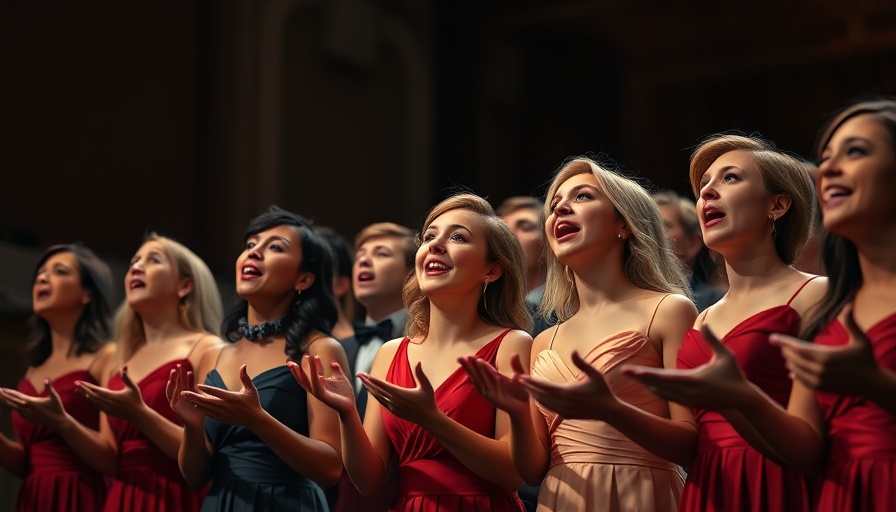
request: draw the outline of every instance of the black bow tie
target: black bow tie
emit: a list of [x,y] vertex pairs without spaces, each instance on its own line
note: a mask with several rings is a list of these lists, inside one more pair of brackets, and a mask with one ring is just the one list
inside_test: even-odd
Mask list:
[[369,342],[372,338],[376,337],[382,340],[388,340],[392,338],[392,331],[393,325],[392,320],[388,318],[374,325],[355,323],[353,325],[355,333],[355,338],[359,345],[363,345]]

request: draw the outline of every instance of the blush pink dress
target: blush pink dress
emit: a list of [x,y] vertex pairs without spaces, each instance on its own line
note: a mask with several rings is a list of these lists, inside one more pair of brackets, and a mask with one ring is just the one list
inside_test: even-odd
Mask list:
[[[597,420],[566,419],[539,405],[548,427],[551,440],[549,469],[539,491],[538,512],[592,511],[676,511],[683,484],[683,478],[679,467],[652,454],[632,441],[606,422]],[[602,373],[609,387],[619,399],[657,416],[669,418],[668,403],[649,391],[646,387],[620,372],[620,367],[626,363],[659,368],[663,367],[662,357],[643,332],[625,331],[596,342],[593,349],[582,357]],[[556,383],[574,382],[584,377],[579,371],[568,367],[557,352],[547,348],[538,354],[533,365],[533,376]]]

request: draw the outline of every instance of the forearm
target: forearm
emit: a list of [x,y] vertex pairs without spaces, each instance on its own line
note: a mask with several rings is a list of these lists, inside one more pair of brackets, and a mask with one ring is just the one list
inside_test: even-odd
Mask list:
[[115,444],[98,432],[82,424],[67,414],[64,422],[56,427],[57,431],[79,458],[94,469],[108,476],[116,476],[118,469],[118,450]]
[[11,440],[2,434],[0,434],[0,464],[8,471],[17,477],[22,478],[25,476],[26,464],[26,454],[22,444]]
[[723,415],[741,436],[752,446],[766,456],[781,464],[793,467],[805,473],[811,473],[817,470],[822,458],[824,449],[822,437],[808,422],[791,414],[756,387],[751,385],[752,392],[741,401],[742,405],[735,409],[723,411]]
[[342,455],[344,466],[352,481],[360,493],[365,496],[373,496],[380,492],[388,474],[389,460],[384,460],[371,443],[357,413],[353,411],[344,416],[340,414],[341,444]]
[[249,428],[280,458],[295,471],[313,480],[325,488],[330,487],[336,483],[341,476],[342,462],[337,451],[331,446],[324,442],[313,439],[292,430],[265,411]]
[[210,481],[212,473],[212,454],[207,447],[204,426],[185,426],[183,430],[183,438],[178,451],[178,464],[182,474],[191,487],[198,488],[206,484]]
[[142,432],[167,456],[173,460],[178,460],[178,453],[183,435],[183,428],[169,420],[150,407],[144,405],[137,416],[132,420],[141,432]]
[[515,491],[521,487],[522,479],[513,462],[510,451],[510,447],[504,442],[485,437],[473,431],[451,419],[439,411],[438,416],[427,422],[426,428],[449,452],[469,469],[481,477],[506,489]]
[[511,437],[511,460],[519,473],[527,484],[533,486],[540,485],[548,469],[550,453],[550,440],[541,438],[534,427],[532,415],[510,415]]
[[697,439],[697,430],[695,425],[690,422],[673,420],[655,415],[625,402],[619,401],[614,411],[607,415],[606,422],[615,428],[621,433],[646,450],[661,458],[679,465],[687,465],[691,463],[695,454]]

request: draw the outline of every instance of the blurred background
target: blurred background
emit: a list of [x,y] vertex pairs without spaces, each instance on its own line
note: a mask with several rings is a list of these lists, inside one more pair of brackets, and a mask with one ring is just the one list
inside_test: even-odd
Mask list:
[[[734,129],[757,133],[810,160],[815,133],[828,114],[855,98],[896,94],[896,3],[891,0],[628,0],[477,0],[211,0],[164,2],[82,2],[3,0],[0,6],[0,386],[14,386],[23,373],[33,269],[40,252],[50,244],[81,240],[112,264],[118,278],[148,230],[174,237],[198,253],[219,277],[224,294],[232,294],[234,267],[246,221],[274,203],[332,227],[350,240],[361,227],[376,221],[394,221],[418,229],[427,208],[460,185],[497,203],[510,195],[542,195],[552,172],[570,155],[603,154],[658,189],[669,188],[691,196],[686,171],[690,149],[705,135]],[[11,506],[16,481],[0,469],[0,511]],[[8,411],[0,408],[0,424],[8,434]]]

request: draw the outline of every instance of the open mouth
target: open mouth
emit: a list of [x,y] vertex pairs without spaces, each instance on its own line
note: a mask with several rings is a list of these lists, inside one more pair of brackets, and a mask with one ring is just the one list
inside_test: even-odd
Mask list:
[[833,186],[826,189],[823,196],[823,199],[825,203],[829,202],[838,198],[846,197],[851,195],[852,191],[843,187]]
[[707,225],[724,218],[726,214],[720,210],[715,208],[708,208],[703,211],[704,224]]
[[131,281],[129,285],[129,289],[132,290],[139,288],[143,288],[146,286],[144,282],[136,279]]
[[375,276],[372,272],[368,272],[367,271],[363,272],[360,272],[357,277],[357,281],[360,282],[368,282],[373,280]]
[[41,290],[39,291],[38,291],[36,296],[38,300],[41,300],[46,298],[50,296],[50,291],[48,290]]
[[437,275],[445,273],[451,270],[452,268],[442,262],[436,260],[432,260],[425,263],[424,270],[427,275]]
[[247,276],[262,276],[261,272],[255,267],[250,265],[245,265],[241,271],[242,275]]
[[560,222],[555,226],[554,231],[555,238],[559,240],[571,235],[575,234],[579,232],[581,228],[571,223],[567,222]]

